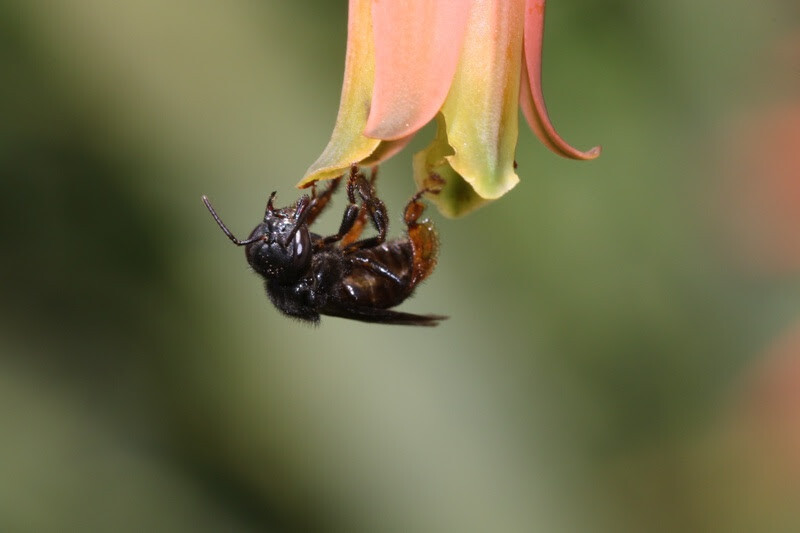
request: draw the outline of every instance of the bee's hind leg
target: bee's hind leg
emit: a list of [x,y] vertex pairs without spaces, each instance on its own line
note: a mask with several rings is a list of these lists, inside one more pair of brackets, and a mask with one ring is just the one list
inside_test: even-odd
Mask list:
[[420,190],[414,194],[406,206],[404,212],[404,219],[407,229],[408,237],[412,247],[413,259],[412,283],[416,285],[432,273],[436,265],[438,248],[438,237],[431,221],[425,219],[421,221],[419,219],[425,209],[425,205],[420,200],[425,193],[438,194],[444,185],[444,180],[436,174],[432,174],[429,180],[435,184]]

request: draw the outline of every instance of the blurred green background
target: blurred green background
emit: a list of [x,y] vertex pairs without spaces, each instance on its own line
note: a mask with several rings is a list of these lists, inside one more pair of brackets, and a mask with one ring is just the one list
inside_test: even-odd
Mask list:
[[[800,10],[794,0],[552,1],[548,7],[544,81],[549,110],[559,132],[579,149],[602,143],[604,155],[589,164],[563,160],[547,151],[525,128],[517,153],[521,183],[508,196],[458,221],[434,217],[443,243],[438,270],[401,309],[452,316],[437,329],[378,326],[328,318],[316,329],[283,318],[273,309],[239,249],[230,246],[199,200],[206,193],[236,235],[245,235],[262,217],[265,197],[276,188],[280,205],[298,197],[294,185],[328,141],[338,106],[346,33],[346,2],[93,0],[0,0],[0,531],[390,531],[611,532],[800,531],[800,440],[782,432],[800,407],[800,397],[769,392],[800,387],[800,366],[778,383],[758,378],[775,339],[800,318],[798,225],[766,256],[746,245],[778,230],[742,222],[741,212],[760,222],[770,204],[747,205],[761,182],[758,149],[743,151],[756,161],[752,173],[729,142],[745,118],[799,99],[800,91]],[[413,191],[410,156],[430,140],[429,127],[404,152],[383,166],[379,187],[398,233],[401,207]],[[787,190],[766,197],[795,199],[786,212],[800,212],[800,195]],[[320,227],[335,229],[342,204],[341,196]]]

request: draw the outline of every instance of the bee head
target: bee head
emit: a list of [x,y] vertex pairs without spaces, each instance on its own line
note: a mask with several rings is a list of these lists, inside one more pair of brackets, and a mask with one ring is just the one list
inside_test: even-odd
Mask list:
[[293,208],[275,209],[272,203],[276,193],[274,191],[269,198],[263,222],[255,227],[248,238],[244,240],[237,239],[227,228],[216,213],[207,198],[203,196],[203,201],[222,230],[234,244],[245,247],[246,258],[251,267],[265,279],[287,282],[295,281],[305,274],[311,262],[311,240],[305,220],[310,202],[307,196],[301,197]]

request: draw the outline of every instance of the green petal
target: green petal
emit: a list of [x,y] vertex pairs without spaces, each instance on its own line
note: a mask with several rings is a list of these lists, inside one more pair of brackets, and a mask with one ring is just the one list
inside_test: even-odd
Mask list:
[[371,102],[375,71],[375,56],[371,16],[371,0],[349,0],[348,36],[344,78],[339,109],[335,126],[329,143],[317,160],[311,165],[297,186],[301,188],[310,186],[315,181],[334,178],[341,175],[354,163],[360,163],[378,151],[378,156],[370,160],[372,164],[396,152],[396,145],[378,149],[383,142],[363,135],[369,112]]
[[431,174],[436,174],[445,181],[444,187],[437,195],[428,195],[428,199],[434,203],[442,214],[450,218],[455,218],[463,216],[485,204],[489,201],[480,197],[469,183],[453,169],[446,159],[454,153],[448,141],[444,119],[440,113],[437,117],[437,133],[431,144],[425,149],[414,155],[413,162],[414,179],[419,189],[436,186],[431,179]]
[[447,136],[455,154],[446,158],[454,171],[470,184],[478,195],[485,199],[497,199],[516,185],[519,179],[514,170],[514,162],[518,133],[518,109],[523,40],[524,0],[484,0],[473,5],[463,50],[453,83],[442,110],[447,126]]

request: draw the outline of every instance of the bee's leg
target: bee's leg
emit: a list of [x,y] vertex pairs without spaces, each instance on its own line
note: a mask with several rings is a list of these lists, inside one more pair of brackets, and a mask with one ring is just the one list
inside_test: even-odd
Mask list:
[[[348,245],[347,250],[350,251],[377,246],[385,242],[388,228],[388,217],[385,204],[376,196],[373,185],[378,173],[373,173],[372,180],[368,181],[365,175],[359,171],[357,166],[353,164],[347,188],[349,199],[352,205],[356,202],[356,193],[362,199],[362,206],[378,232],[378,236],[355,241]],[[363,223],[360,228],[363,229]]]
[[[358,240],[367,222],[368,211],[365,206],[362,206],[359,212],[358,217],[350,231],[342,238],[340,246],[345,249]],[[375,191],[375,185],[378,174],[378,167],[377,165],[372,168],[370,180],[373,192]]]
[[403,280],[398,275],[382,264],[368,258],[357,255],[347,255],[348,261],[354,264],[357,264],[366,269],[370,270],[374,273],[389,279],[398,285],[403,285]]
[[414,194],[406,206],[404,213],[404,219],[407,229],[408,238],[411,244],[413,256],[412,286],[417,284],[431,274],[436,264],[438,248],[438,238],[432,223],[427,219],[419,221],[425,207],[420,200],[425,193],[438,194],[445,182],[437,175],[433,174],[429,177],[436,185],[423,189]]
[[310,226],[321,213],[329,202],[332,196],[339,186],[341,181],[341,176],[331,180],[329,185],[325,189],[318,197],[316,187],[316,183],[312,185],[311,198],[312,201],[309,207],[309,213],[306,218],[306,223]]
[[319,247],[339,241],[351,230],[359,217],[360,211],[359,206],[353,203],[351,203],[346,209],[341,222],[339,231],[335,234],[324,238],[319,241],[317,246]]

